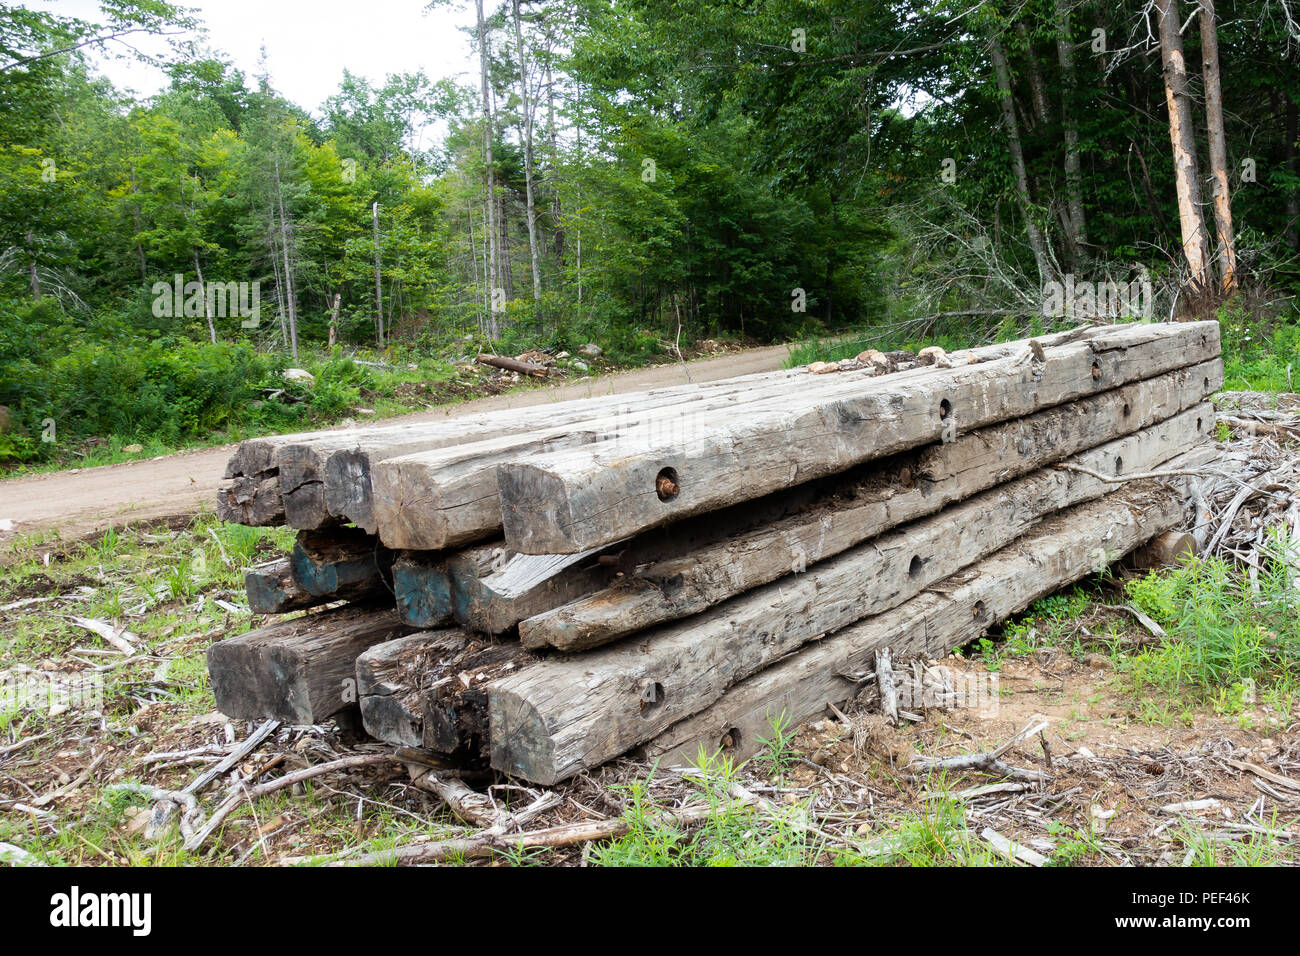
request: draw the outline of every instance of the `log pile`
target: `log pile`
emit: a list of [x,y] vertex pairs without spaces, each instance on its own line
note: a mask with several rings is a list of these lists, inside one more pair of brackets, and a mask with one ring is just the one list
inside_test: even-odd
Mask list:
[[257,614],[299,613],[213,645],[207,659],[219,708],[230,716],[307,723],[351,716],[379,741],[550,785],[628,752],[681,763],[720,749],[738,758],[753,753],[777,713],[799,721],[847,704],[878,678],[877,660],[943,656],[1029,604],[1183,524],[1188,480],[1208,463],[1216,415],[1206,399],[1224,384],[1217,322],[1096,327],[961,352],[867,353],[847,362],[424,423],[292,435],[244,442],[230,461],[219,509],[225,520],[299,528],[293,553],[247,572],[248,605]]

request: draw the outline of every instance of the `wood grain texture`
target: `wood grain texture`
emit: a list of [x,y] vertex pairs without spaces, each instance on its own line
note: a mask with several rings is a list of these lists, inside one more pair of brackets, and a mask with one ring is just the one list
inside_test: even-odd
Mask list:
[[[775,386],[785,386],[786,380],[776,382],[712,389],[695,396],[679,394],[613,410],[610,414],[533,429],[527,433],[502,436],[419,453],[384,457],[369,452],[369,523],[389,547],[426,550],[457,547],[500,535],[502,522],[497,473],[498,466],[537,455],[614,441],[653,422],[657,429],[709,413],[739,414],[741,409],[774,393]],[[357,471],[356,462],[335,455],[327,469],[327,487],[342,488],[356,481],[354,475],[335,475],[335,470]],[[872,376],[866,370],[844,374],[864,380]]]
[[469,639],[464,633],[454,628],[434,631],[423,631],[370,647],[357,657],[355,668],[359,701],[363,726],[372,737],[397,746],[425,747],[422,691],[430,683],[437,680],[444,665],[463,649]]
[[294,724],[316,724],[356,704],[355,667],[356,657],[369,646],[407,634],[395,611],[350,606],[332,609],[281,622],[217,642],[207,650],[207,663],[218,710],[231,717],[252,720],[275,719]]
[[[671,724],[712,704],[728,688],[814,638],[889,609],[1015,540],[1049,513],[1114,491],[1118,486],[1074,471],[1048,469],[1004,484],[811,566],[806,573],[782,578],[688,619],[567,660],[545,661],[489,686],[493,767],[541,783],[552,783],[599,764],[660,733]],[[1196,420],[1210,421],[1209,406],[1201,406],[1144,431],[1072,457],[1070,462],[1112,475],[1149,470],[1197,441]]]
[[389,591],[393,553],[380,545],[376,538],[356,528],[341,527],[332,529],[300,532],[289,559],[295,582],[309,594],[334,599],[358,599]]
[[414,634],[371,648],[356,659],[356,676],[364,728],[374,737],[394,745],[420,747],[475,766],[487,766],[488,717],[486,687],[491,680],[534,662],[536,658],[514,642],[502,642],[449,629]]
[[773,719],[782,715],[795,726],[823,714],[830,704],[846,709],[863,687],[851,678],[873,668],[875,650],[888,646],[896,658],[918,657],[941,658],[955,648],[978,639],[988,627],[1019,612],[1037,600],[1097,571],[1097,554],[1118,557],[1152,536],[1175,526],[1185,517],[1184,497],[1155,482],[1146,480],[1094,502],[1083,503],[1052,517],[1008,547],[889,612],[852,625],[729,688],[713,705],[675,724],[645,744],[638,755],[671,767],[693,764],[701,751],[742,760],[761,749],[761,738],[771,736]]
[[[308,531],[348,520],[369,531],[375,531],[370,509],[370,464],[387,458],[613,415],[624,414],[649,406],[691,401],[702,396],[778,383],[799,373],[793,370],[778,370],[695,384],[672,386],[636,392],[498,410],[437,421],[354,427],[251,439],[241,443],[227,465],[226,478],[256,478],[258,502],[248,497],[251,486],[237,481],[219,494],[219,502],[236,493],[246,498],[237,509],[225,504],[232,521],[245,514],[285,512],[280,522]],[[277,484],[260,484],[273,477]]]
[[599,550],[572,555],[516,555],[498,544],[460,553],[449,558],[447,564],[452,586],[452,613],[459,624],[475,632],[498,635],[509,633],[525,618],[537,615],[571,601],[606,585],[615,572],[598,562]]
[[[1219,354],[1219,325],[1212,322],[1110,327],[1083,340],[1046,348],[1044,361],[1008,358],[948,369],[924,368],[876,379],[848,380],[825,389],[805,390],[746,406],[744,415],[701,415],[679,434],[661,435],[650,429],[630,429],[618,440],[548,454],[499,466],[498,481],[506,543],[519,553],[572,553],[600,546],[663,524],[846,469],[858,463],[942,439],[946,429],[955,434],[1018,417],[1177,368],[1208,361]],[[656,478],[667,473],[681,487],[678,495],[664,502],[656,492]]]
[[1005,480],[1016,477],[1077,452],[1151,425],[1204,400],[1207,392],[1223,385],[1222,362],[1217,359],[969,433],[955,440],[859,466],[828,485],[811,502],[795,497],[781,519],[690,547],[588,596],[519,622],[520,638],[527,648],[550,647],[568,652],[593,648],[661,622],[684,617],[831,556],[898,525],[932,513]]
[[329,596],[319,596],[311,594],[297,584],[293,577],[290,561],[286,558],[279,558],[256,566],[245,573],[245,589],[251,614],[277,614],[314,607],[332,600]]

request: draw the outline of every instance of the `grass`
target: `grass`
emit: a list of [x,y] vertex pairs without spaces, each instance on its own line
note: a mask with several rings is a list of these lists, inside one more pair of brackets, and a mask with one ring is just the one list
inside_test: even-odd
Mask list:
[[1170,636],[1158,646],[1144,649],[1120,662],[1118,670],[1135,696],[1164,696],[1210,707],[1218,714],[1239,714],[1247,707],[1263,701],[1288,714],[1300,688],[1300,592],[1282,557],[1283,542],[1276,535],[1265,548],[1263,568],[1253,582],[1245,570],[1220,559],[1189,559],[1177,569],[1153,573],[1129,583],[1128,592],[1134,603],[1155,619]]
[[1251,320],[1240,311],[1226,310],[1221,313],[1221,330],[1225,363],[1225,389],[1274,392],[1295,392],[1300,378],[1300,325],[1279,323],[1269,326]]
[[[72,624],[73,614],[127,627],[148,651],[131,664],[105,672],[103,713],[50,712],[0,703],[0,739],[5,743],[50,732],[4,764],[7,798],[21,785],[48,794],[85,766],[88,741],[111,757],[79,791],[50,805],[53,818],[12,811],[0,814],[0,841],[19,845],[49,864],[161,866],[255,864],[343,851],[374,852],[419,840],[465,836],[468,831],[439,805],[400,785],[391,796],[383,782],[356,788],[329,776],[262,797],[235,810],[208,849],[187,853],[174,822],[161,835],[146,835],[138,826],[149,801],[129,784],[180,788],[199,772],[196,766],[159,767],[142,761],[144,754],[189,748],[214,739],[214,706],[204,656],[211,639],[250,627],[248,615],[229,615],[215,603],[221,597],[237,602],[242,567],[290,544],[289,531],[226,525],[204,514],[183,528],[127,527],[70,543],[48,533],[7,541],[1,554],[0,605],[33,597],[57,598],[7,612],[0,620],[0,670],[114,662],[97,636]],[[745,764],[702,752],[690,777],[634,776],[608,788],[625,807],[626,835],[579,850],[515,850],[499,854],[496,863],[533,866],[582,861],[596,866],[887,866],[1010,865],[979,836],[984,824],[954,791],[973,782],[934,776],[918,792],[863,764],[864,778],[888,791],[863,824],[826,822],[827,794],[803,757],[810,752],[787,713],[772,715],[760,752]],[[1129,597],[1166,625],[1175,641],[1213,640],[1223,622],[1207,633],[1194,609],[1244,616],[1252,608],[1296,638],[1295,606],[1265,578],[1257,595],[1246,580],[1217,568],[1191,566],[1129,582]],[[1288,861],[1291,848],[1264,834],[1223,834],[1189,821],[1166,834],[1174,863],[1248,865]],[[1096,580],[1039,602],[995,647],[1004,656],[1071,640],[1071,622],[1098,594]],[[1045,823],[1052,866],[1114,864],[1116,848],[1081,813]],[[1201,671],[1183,661],[1175,669],[1155,659],[1140,674],[1171,691],[1140,696],[1168,702],[1183,693],[1214,707],[1213,686],[1198,683]],[[1262,694],[1289,688],[1275,654],[1229,660],[1228,674],[1248,666]],[[915,744],[926,752],[968,747],[940,728]],[[705,805],[705,821],[688,829],[672,821],[674,809]],[[740,804],[731,790],[738,783],[767,800],[760,806]],[[1202,667],[1221,668],[1218,655],[1203,647]],[[209,809],[220,793],[212,791],[202,801]],[[1185,708],[1175,702],[1170,720]]]
[[[1124,596],[1166,630],[1165,640],[1132,650],[1125,636],[1138,626],[1118,615],[1098,623],[1094,605],[1116,603],[1104,596],[1100,577],[1037,602],[1024,614],[1004,625],[998,638],[984,637],[967,650],[981,657],[987,669],[995,672],[1007,658],[1029,655],[1045,647],[1062,648],[1080,661],[1093,652],[1107,657],[1118,679],[1117,686],[1130,700],[1138,719],[1146,723],[1190,726],[1197,710],[1203,709],[1221,716],[1245,715],[1260,705],[1284,718],[1300,697],[1300,590],[1283,560],[1284,541],[1276,535],[1264,550],[1263,570],[1252,580],[1245,569],[1218,558],[1190,558],[1178,567],[1152,571],[1123,583]],[[1081,622],[1088,621],[1089,635],[1082,634]]]
[[[246,631],[254,622],[247,614],[231,614],[216,604],[218,598],[241,604],[243,568],[291,545],[292,531],[225,525],[208,513],[177,529],[147,525],[113,529],[93,538],[65,542],[49,531],[0,542],[0,606],[33,598],[49,599],[0,613],[0,672],[48,668],[64,672],[107,664],[121,665],[102,672],[102,706],[61,711],[21,704],[0,687],[0,745],[49,733],[3,762],[6,798],[53,791],[87,764],[90,750],[110,755],[90,780],[67,798],[50,804],[51,818],[7,809],[0,816],[0,841],[17,844],[52,865],[175,865],[256,863],[264,859],[263,835],[283,827],[276,841],[277,854],[362,847],[382,848],[417,837],[459,835],[466,831],[442,812],[418,816],[368,793],[360,814],[354,794],[344,799],[324,780],[265,796],[234,811],[211,847],[197,853],[186,852],[175,821],[156,839],[131,826],[132,817],[151,803],[145,795],[119,786],[139,783],[170,788],[183,786],[202,769],[185,763],[169,769],[140,761],[150,752],[183,750],[212,740],[215,705],[208,681],[205,650],[213,639]],[[98,636],[75,625],[72,616],[99,619],[134,633],[142,650],[128,661],[111,654]]]

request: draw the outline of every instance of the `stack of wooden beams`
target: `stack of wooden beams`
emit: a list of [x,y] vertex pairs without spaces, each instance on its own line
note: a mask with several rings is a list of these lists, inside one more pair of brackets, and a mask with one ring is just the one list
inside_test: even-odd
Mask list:
[[1186,502],[1181,479],[1209,461],[1215,412],[1205,399],[1223,385],[1218,324],[1206,322],[1096,327],[955,353],[868,353],[815,374],[807,368],[406,425],[293,435],[243,442],[230,463],[219,507],[226,520],[300,528],[292,554],[248,572],[247,591],[253,613],[313,610],[213,644],[207,659],[219,708],[233,717],[315,723],[350,712],[379,740],[547,784],[629,753],[681,762],[720,748],[739,758],[753,752],[777,713],[799,722],[855,699],[877,651],[936,657],[979,637],[986,628],[1182,523]]

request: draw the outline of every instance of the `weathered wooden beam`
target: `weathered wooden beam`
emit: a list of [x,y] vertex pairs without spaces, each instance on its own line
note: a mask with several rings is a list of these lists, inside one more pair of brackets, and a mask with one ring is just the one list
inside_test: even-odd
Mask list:
[[[1165,324],[1144,324],[1110,328],[1082,341],[1046,348],[1041,362],[1026,348],[1025,355],[948,369],[922,368],[877,379],[849,380],[835,386],[752,403],[742,415],[703,414],[682,433],[662,436],[647,428],[630,428],[616,440],[567,449],[499,466],[498,481],[507,545],[519,553],[572,553],[607,544],[653,527],[839,471],[859,463],[1043,409],[1177,368],[1210,360],[1219,354],[1218,322]],[[663,499],[656,488],[665,475],[680,489]]]
[[[622,415],[649,407],[658,408],[728,392],[777,388],[793,379],[807,380],[805,369],[788,369],[717,380],[546,404],[532,404],[434,421],[407,422],[256,438],[241,443],[227,464],[226,477],[237,481],[218,493],[228,520],[262,519],[313,530],[348,520],[372,533],[377,529],[371,507],[370,465],[383,459],[604,417]],[[983,348],[951,356],[956,361],[988,360],[1008,352],[1015,344]],[[1042,338],[1048,345],[1093,335],[1095,330],[1077,330]],[[279,487],[265,483],[268,478],[278,479]]]
[[450,622],[452,615],[451,581],[448,575],[445,556],[436,552],[402,552],[392,564],[392,584],[399,615],[405,624],[422,628],[437,627]]
[[1171,498],[1158,494],[1141,512],[1117,505],[1108,499],[1079,506],[1003,551],[942,583],[942,589],[923,593],[893,611],[855,624],[728,689],[712,706],[675,724],[643,746],[638,755],[671,766],[689,765],[703,753],[721,752],[737,760],[751,755],[761,747],[759,738],[771,735],[771,721],[779,717],[796,725],[826,711],[828,703],[841,707],[856,697],[862,686],[849,676],[871,670],[875,650],[889,646],[895,655],[941,657],[955,647],[978,638],[988,626],[1002,620],[1036,600],[1095,570],[1091,555],[1102,535],[1110,532],[1114,548],[1123,548],[1154,525],[1177,522],[1182,508]]
[[245,573],[245,588],[250,610],[254,614],[277,614],[310,608],[331,601],[332,597],[312,595],[297,584],[293,577],[290,562],[287,558],[279,558],[256,566]]
[[208,648],[207,659],[210,680],[218,710],[233,718],[256,720],[272,718],[294,724],[315,724],[356,704],[355,667],[356,657],[369,646],[407,634],[394,611],[350,606],[332,609],[281,622],[217,642]]
[[[1038,600],[1098,570],[1098,554],[1114,559],[1137,546],[1150,535],[1175,526],[1184,518],[1184,501],[1162,484],[1146,480],[1094,502],[1083,503],[1050,518],[1011,545],[891,611],[854,624],[731,687],[709,707],[671,726],[641,747],[638,756],[670,766],[684,766],[717,751],[738,760],[758,752],[776,717],[797,725],[825,713],[830,703],[843,709],[859,695],[863,685],[853,678],[872,669],[875,651],[888,646],[896,659],[917,656],[942,658],[953,649],[978,639],[989,626],[1008,618]],[[977,696],[971,703],[997,704]]]
[[[360,520],[358,508],[344,509],[361,527],[374,528],[389,547],[428,550],[461,546],[498,535],[503,524],[498,496],[498,467],[562,449],[614,443],[633,433],[646,442],[667,435],[676,436],[713,415],[726,414],[730,419],[742,418],[752,404],[789,393],[790,379],[764,380],[758,385],[720,387],[693,397],[675,394],[674,402],[659,399],[605,418],[586,419],[543,429],[409,455],[369,455],[369,502],[366,520]],[[812,401],[823,392],[843,391],[852,381],[863,382],[876,376],[871,368],[834,376],[805,376],[798,388],[801,401]],[[334,456],[326,470],[328,490],[350,488],[364,469],[352,457]],[[1016,353],[1016,345],[999,345],[966,352],[970,359],[990,361]],[[1065,333],[1059,337],[1062,341],[1081,333]],[[656,487],[664,490],[670,486],[662,480]]]
[[[638,637],[566,660],[545,661],[489,686],[492,763],[497,769],[541,783],[552,783],[599,764],[660,733],[671,724],[712,704],[726,689],[812,639],[893,607],[1016,539],[1049,513],[1114,491],[1118,485],[1075,471],[1048,469],[1005,484],[867,542],[798,574],[778,580],[679,623],[664,625]],[[1209,413],[1197,407],[1153,428],[1072,457],[1070,463],[1117,476],[1150,470],[1197,441],[1196,418]]]
[[277,526],[285,523],[284,503],[281,496],[278,471],[259,477],[238,477],[229,485],[218,489],[217,514],[222,521],[252,526]]
[[359,701],[363,726],[371,736],[396,746],[425,747],[422,690],[440,677],[445,664],[464,648],[469,638],[456,628],[415,633],[368,648],[357,657],[355,668]]
[[682,385],[631,393],[533,405],[446,419],[257,439],[244,458],[251,463],[272,462],[278,474],[287,524],[310,530],[347,520],[372,533],[376,528],[371,506],[370,468],[376,463],[388,458],[556,428],[565,428],[590,419],[620,418],[648,408],[658,408],[775,386],[797,374],[790,369],[703,383]]
[[480,767],[488,762],[488,714],[485,687],[493,679],[536,660],[516,642],[499,642],[450,630],[418,633],[371,649],[356,659],[357,684],[360,695],[363,724],[369,734],[394,745],[421,747]]
[[[728,410],[737,413],[755,397],[753,388],[733,390],[717,389],[688,401],[639,407],[615,415],[409,455],[393,456],[378,461],[370,454],[370,513],[380,538],[390,547],[424,550],[458,547],[500,535],[502,520],[498,491],[497,466],[559,449],[581,447],[613,440],[653,419],[661,425],[675,420],[688,421],[694,416]],[[336,457],[327,470],[350,467],[349,461]],[[347,480],[341,476],[327,480],[329,487],[343,487]],[[869,378],[868,372],[858,372],[858,378]]]
[[[1070,455],[1151,425],[1202,401],[1223,379],[1222,362],[1216,359],[1007,422],[979,429],[943,443],[858,466],[824,486],[812,501],[793,498],[785,516],[756,528],[723,535],[621,578],[608,587],[519,623],[524,645],[537,650],[547,646],[568,652],[593,648],[661,622],[697,613],[733,596],[823,560],[898,525],[935,512],[966,497]],[[1211,418],[1200,421],[1202,433],[1207,433]],[[638,538],[628,548],[638,551]]]
[[605,585],[616,572],[616,567],[600,562],[600,551],[568,555],[519,555],[509,552],[500,543],[450,556],[447,564],[452,583],[454,617],[465,627],[476,632],[499,635],[507,633],[525,618],[532,617],[571,601]]
[[376,538],[356,528],[342,527],[325,530],[300,532],[289,559],[294,579],[301,588],[311,595],[327,597],[333,600],[362,598],[387,590],[387,579],[391,576],[392,552],[381,545]]

